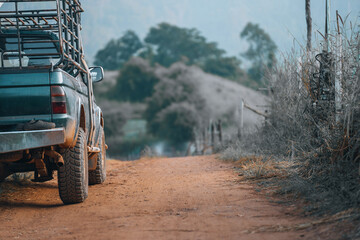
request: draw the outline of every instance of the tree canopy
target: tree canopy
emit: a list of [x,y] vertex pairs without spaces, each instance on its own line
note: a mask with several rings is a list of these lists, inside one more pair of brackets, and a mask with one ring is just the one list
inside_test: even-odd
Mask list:
[[153,64],[157,63],[163,66],[168,67],[174,63],[181,61],[188,65],[197,65],[205,71],[223,77],[231,79],[237,79],[243,75],[243,73],[240,67],[241,62],[238,58],[225,56],[226,52],[218,47],[217,43],[208,41],[196,28],[183,28],[166,23],[161,23],[156,26],[151,28],[143,42],[139,38],[133,31],[127,31],[123,36],[116,40],[112,40],[102,49],[98,52],[95,58],[95,64],[102,65],[105,69],[112,70],[119,69],[133,56],[139,56],[147,60]]
[[189,64],[202,63],[207,59],[216,59],[225,53],[225,51],[218,48],[217,43],[213,42],[207,42],[206,38],[202,36],[198,30],[194,28],[190,29],[182,28],[166,23],[161,23],[157,26],[151,28],[145,39],[145,42],[154,46],[156,50],[156,56],[154,57],[154,61],[162,65],[167,67],[176,62],[184,60]]
[[234,57],[221,57],[219,58],[213,59],[209,59],[207,60],[202,68],[206,72],[226,78],[234,80],[244,75],[244,73],[241,69],[240,66],[241,62],[238,58]]
[[140,58],[133,58],[131,61],[124,65],[117,80],[116,84],[109,94],[110,98],[122,101],[139,102],[144,102],[145,99],[153,94],[154,87],[159,80],[155,75],[150,67],[148,63]]
[[95,57],[95,65],[103,66],[106,70],[113,70],[120,69],[131,57],[135,55],[136,52],[143,48],[143,44],[140,39],[135,32],[128,30],[123,36],[116,40],[112,39],[107,44],[104,48],[98,51]]
[[244,53],[242,55],[244,58],[252,63],[252,65],[248,70],[248,75],[254,80],[260,83],[263,76],[266,68],[272,69],[276,62],[275,53],[277,49],[276,45],[269,35],[261,28],[256,24],[249,22],[240,34],[241,38],[246,40],[249,44],[248,50]]

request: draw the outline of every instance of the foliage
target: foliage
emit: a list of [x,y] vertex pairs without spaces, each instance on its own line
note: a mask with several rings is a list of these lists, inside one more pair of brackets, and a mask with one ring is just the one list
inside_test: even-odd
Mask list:
[[154,61],[162,65],[167,67],[176,62],[184,60],[191,65],[197,63],[203,62],[207,59],[216,58],[222,55],[225,51],[218,48],[216,42],[207,42],[206,38],[202,36],[198,30],[193,28],[192,29],[182,28],[166,23],[161,23],[156,27],[152,27],[145,39],[145,42],[154,45],[156,50],[156,54],[154,57]]
[[107,138],[117,137],[119,138],[123,136],[123,127],[127,121],[130,115],[131,116],[132,115],[132,111],[129,106],[126,106],[129,104],[121,104],[118,102],[114,101],[110,101],[102,99],[101,101],[97,103],[101,107],[104,119],[105,120],[104,125],[104,129],[107,140],[109,139]]
[[[288,56],[282,65],[275,68],[272,74],[268,76],[269,88],[273,90],[270,95],[271,103],[269,114],[265,124],[256,134],[249,136],[240,143],[231,146],[241,152],[252,152],[256,155],[270,155],[288,159],[295,164],[290,170],[291,175],[286,179],[281,181],[282,188],[281,192],[296,197],[302,197],[310,203],[306,210],[321,213],[338,212],[351,208],[360,208],[359,164],[360,158],[360,106],[360,72],[359,51],[360,46],[359,25],[349,37],[342,35],[342,50],[341,54],[333,36],[330,37],[332,58],[334,63],[327,71],[330,77],[330,85],[324,84],[325,92],[317,89],[320,85],[316,73],[320,71],[319,65],[315,60],[315,50],[309,53],[304,52],[300,62],[298,56]],[[335,96],[334,77],[341,77],[342,87],[341,97],[342,107],[339,113],[335,112]],[[318,97],[317,93],[328,95],[325,97]],[[341,61],[342,65],[341,72],[337,67]]]
[[100,65],[109,70],[121,69],[131,57],[137,56],[147,60],[152,65],[157,63],[163,66],[168,67],[175,63],[180,61],[190,65],[196,65],[200,67],[205,71],[216,75],[234,80],[244,77],[244,74],[240,67],[241,61],[235,57],[229,57],[225,56],[225,51],[219,48],[215,42],[208,42],[206,38],[196,29],[181,28],[167,23],[161,23],[155,27],[152,27],[142,43],[139,37],[132,31],[128,31],[120,38],[116,40],[112,40],[102,49],[96,54],[95,61],[95,65]]
[[103,66],[106,70],[114,70],[118,69],[123,66],[125,62],[126,62],[133,56],[134,56],[137,51],[143,47],[143,45],[141,41],[135,32],[128,30],[123,36],[116,40],[112,39],[104,48],[98,51],[95,57],[95,65]]
[[182,102],[178,103],[173,103],[169,106],[162,110],[158,113],[154,123],[153,121],[151,126],[157,125],[157,129],[156,133],[159,137],[170,140],[174,142],[185,142],[194,139],[194,133],[193,128],[198,125],[199,119],[195,107],[187,102]]
[[155,87],[155,91],[151,98],[147,99],[147,108],[144,114],[145,118],[148,122],[148,128],[149,132],[159,137],[178,143],[193,140],[194,136],[193,129],[201,125],[203,120],[207,114],[204,99],[201,98],[191,78],[187,73],[187,70],[181,66],[174,66],[162,75],[161,80]]
[[202,68],[206,72],[216,75],[229,79],[235,80],[244,75],[243,71],[240,68],[241,61],[235,57],[220,57],[218,58],[212,58],[207,60]]
[[114,112],[104,112],[104,117],[106,120],[105,129],[104,129],[106,137],[119,136],[123,135],[122,127],[124,126],[126,122],[126,118],[122,112],[121,111],[118,111]]
[[120,74],[114,87],[110,92],[109,95],[110,98],[120,101],[142,102],[153,94],[154,87],[159,80],[152,71],[152,70],[146,61],[144,61],[138,58],[134,59],[129,62],[121,69]]
[[246,39],[249,44],[248,50],[242,55],[244,58],[252,63],[252,66],[248,70],[248,75],[254,80],[260,83],[265,73],[266,68],[271,69],[275,66],[276,61],[275,54],[277,47],[271,38],[258,24],[254,24],[249,22],[240,34],[240,37]]

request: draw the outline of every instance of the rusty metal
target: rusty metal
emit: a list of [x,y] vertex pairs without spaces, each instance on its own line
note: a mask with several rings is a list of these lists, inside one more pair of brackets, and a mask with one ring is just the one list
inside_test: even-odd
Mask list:
[[37,148],[41,147],[52,146],[62,144],[65,142],[65,137],[64,128],[56,128],[54,129],[43,130],[27,131],[1,132],[0,133],[0,153],[7,153],[11,152]]
[[40,177],[44,177],[48,176],[48,173],[45,162],[44,163],[43,159],[34,159],[35,161],[35,165],[37,172],[40,176]]
[[35,178],[39,177],[37,175],[38,173],[40,176],[41,177],[45,177],[49,174],[48,173],[45,162],[44,161],[45,151],[42,149],[38,150],[36,150],[31,152],[32,157],[34,161],[36,170]]
[[13,152],[4,154],[0,154],[0,162],[15,162],[21,160],[24,156],[23,151],[19,151],[17,152]]
[[97,158],[100,152],[101,151],[99,147],[89,147],[88,145],[88,154],[89,152],[88,161],[88,168],[91,172],[91,170],[95,170],[97,166]]
[[[0,11],[0,34],[5,35],[7,30],[16,30],[17,44],[17,50],[11,50],[19,60],[19,69],[32,67],[34,66],[23,66],[22,57],[35,57],[44,59],[44,57],[51,58],[58,55],[58,61],[54,64],[49,64],[47,68],[59,67],[75,77],[80,72],[87,73],[86,68],[82,67],[83,51],[82,44],[79,36],[81,28],[81,14],[84,10],[81,5],[80,1],[76,0],[0,0],[0,3],[14,4],[13,11]],[[31,55],[24,52],[24,42],[41,45],[43,39],[38,39],[34,38],[30,41],[26,39],[26,35],[34,31],[45,31],[45,30],[54,34],[58,37],[58,44],[56,46],[58,53],[54,54],[53,52]],[[53,8],[49,9],[41,9],[19,10],[19,3],[23,2],[46,2],[53,3]],[[0,70],[6,70],[3,64]],[[1,62],[4,57],[1,53]],[[42,48],[45,52],[46,47]]]
[[53,159],[55,164],[59,167],[62,167],[64,165],[64,161],[62,155],[57,152],[53,150],[45,150],[45,155]]

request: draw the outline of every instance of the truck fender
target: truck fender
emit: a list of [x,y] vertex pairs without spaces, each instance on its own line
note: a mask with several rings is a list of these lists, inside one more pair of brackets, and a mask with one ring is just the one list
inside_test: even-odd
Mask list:
[[81,116],[85,114],[83,104],[82,104],[80,99],[78,96],[76,106],[77,104],[77,111],[76,109],[77,115],[76,123],[77,122],[75,130],[74,138],[73,139],[72,146],[75,146],[77,139],[80,127],[84,128],[84,131],[86,131],[86,126],[83,126],[84,124],[86,125],[85,116]]
[[95,125],[96,129],[95,134],[95,146],[98,146],[99,144],[100,129],[101,125],[103,128],[103,115],[101,109],[98,107],[96,107],[95,112],[96,119],[95,120]]

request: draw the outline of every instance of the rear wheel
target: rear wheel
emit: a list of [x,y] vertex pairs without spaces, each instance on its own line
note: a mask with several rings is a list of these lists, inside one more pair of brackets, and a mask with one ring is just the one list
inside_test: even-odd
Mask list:
[[105,136],[103,128],[101,126],[100,133],[99,144],[100,152],[98,153],[97,160],[97,165],[95,170],[89,171],[89,184],[100,184],[104,182],[106,178],[106,153],[105,140]]
[[88,156],[86,136],[84,131],[80,128],[78,135],[77,141],[75,147],[68,149],[67,148],[63,154],[64,160],[64,165],[58,169],[58,182],[59,194],[62,201],[66,204],[78,203],[82,202],[87,198],[88,194]]

